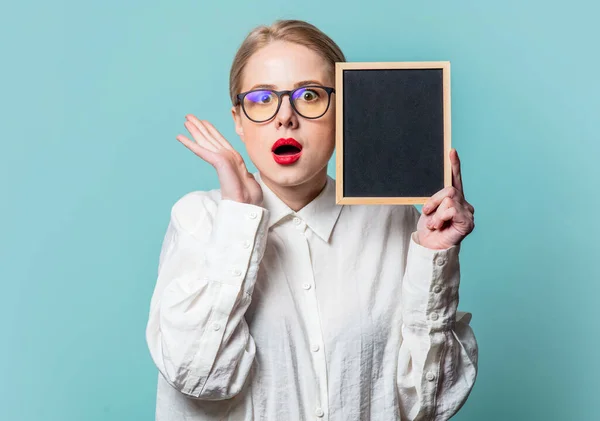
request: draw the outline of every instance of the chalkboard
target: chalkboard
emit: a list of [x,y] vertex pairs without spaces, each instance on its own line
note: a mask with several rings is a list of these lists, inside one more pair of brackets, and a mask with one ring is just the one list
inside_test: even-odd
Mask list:
[[446,61],[428,62],[337,62],[336,68],[336,203],[341,204],[424,204],[434,193],[453,183],[449,155],[451,146],[450,93],[450,63]]

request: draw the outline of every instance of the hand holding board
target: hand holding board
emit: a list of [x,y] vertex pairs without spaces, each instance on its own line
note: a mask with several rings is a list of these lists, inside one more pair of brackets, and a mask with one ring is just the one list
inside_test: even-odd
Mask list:
[[453,184],[449,154],[451,147],[450,93],[450,63],[446,61],[434,62],[342,62],[336,64],[336,200],[337,204],[424,204],[428,198],[445,187]]

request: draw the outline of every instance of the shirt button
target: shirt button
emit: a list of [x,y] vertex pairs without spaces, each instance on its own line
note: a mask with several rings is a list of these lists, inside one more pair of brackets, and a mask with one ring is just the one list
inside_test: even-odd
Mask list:
[[324,412],[319,406],[317,409],[316,407],[315,413],[317,417],[322,417],[324,416]]
[[251,212],[248,216],[250,217],[248,218],[255,219],[257,216],[256,212]]
[[299,225],[301,222],[302,221],[298,218],[296,216],[293,220],[293,222],[297,225]]
[[305,290],[309,290],[311,287],[312,286],[308,283],[304,283],[303,286],[303,287]]
[[232,273],[236,276],[237,276],[241,275],[241,271],[238,269],[233,269]]
[[433,381],[435,378],[435,374],[432,372],[430,371],[426,373],[426,379],[429,381]]
[[244,241],[243,246],[243,247],[247,249],[248,248],[250,248],[251,244],[249,241]]
[[442,288],[438,285],[434,287],[434,292],[436,293],[440,293],[442,289]]
[[432,312],[430,316],[433,321],[438,320],[438,316],[439,317],[437,313],[436,312]]
[[446,259],[442,257],[438,257],[436,260],[436,264],[439,266],[443,266],[446,262]]
[[313,344],[311,347],[311,351],[316,352],[318,352],[320,348],[318,344]]
[[220,330],[221,327],[219,323],[216,322],[212,324],[212,328],[215,332],[216,331]]

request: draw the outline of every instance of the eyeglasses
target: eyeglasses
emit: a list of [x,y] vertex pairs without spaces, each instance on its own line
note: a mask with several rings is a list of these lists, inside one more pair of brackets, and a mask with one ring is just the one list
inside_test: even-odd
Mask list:
[[278,91],[267,89],[261,89],[248,91],[237,95],[238,105],[241,104],[244,113],[251,121],[259,123],[267,121],[273,118],[279,110],[282,102],[282,96],[286,93],[289,97],[290,103],[295,112],[301,116],[308,119],[316,119],[322,117],[327,111],[330,104],[331,94],[335,92],[334,88],[315,85],[308,85],[292,90],[286,90]]

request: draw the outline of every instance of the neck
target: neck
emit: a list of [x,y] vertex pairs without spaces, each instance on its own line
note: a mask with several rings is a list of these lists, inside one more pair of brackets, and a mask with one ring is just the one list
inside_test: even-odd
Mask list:
[[270,188],[277,197],[281,200],[291,209],[297,212],[318,196],[325,187],[327,180],[327,167],[324,167],[324,169],[320,171],[313,177],[301,184],[292,186],[279,185],[261,173],[261,178],[266,186]]

